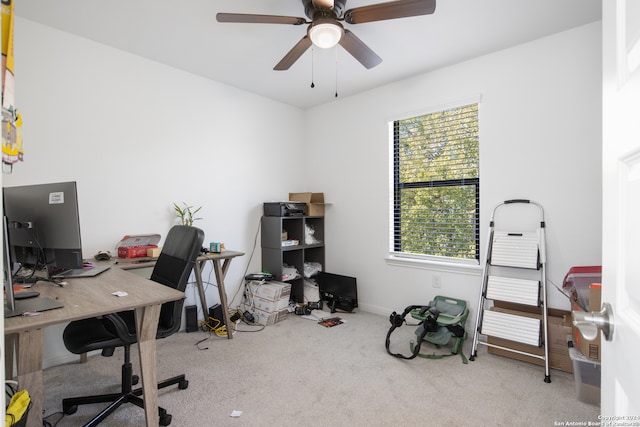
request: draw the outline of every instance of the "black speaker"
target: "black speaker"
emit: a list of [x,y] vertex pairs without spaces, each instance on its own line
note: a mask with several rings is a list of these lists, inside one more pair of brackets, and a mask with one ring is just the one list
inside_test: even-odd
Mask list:
[[212,329],[217,329],[225,325],[221,304],[217,303],[210,307],[209,308],[209,318],[207,322]]
[[194,305],[190,305],[185,307],[186,319],[186,332],[194,332],[198,330],[197,323],[197,307]]

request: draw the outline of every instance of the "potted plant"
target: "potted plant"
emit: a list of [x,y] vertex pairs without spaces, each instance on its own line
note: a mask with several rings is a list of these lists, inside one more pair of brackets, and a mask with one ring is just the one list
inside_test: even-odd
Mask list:
[[182,225],[192,226],[194,221],[202,219],[202,218],[194,216],[202,209],[202,206],[194,209],[194,207],[187,204],[183,202],[184,207],[180,207],[179,205],[174,202],[173,205],[177,215],[180,219]]

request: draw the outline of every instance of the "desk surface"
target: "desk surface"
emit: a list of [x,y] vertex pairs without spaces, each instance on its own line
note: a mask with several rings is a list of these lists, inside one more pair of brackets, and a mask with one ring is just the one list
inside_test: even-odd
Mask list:
[[[61,302],[65,307],[43,312],[36,316],[30,317],[23,317],[19,316],[5,319],[4,326],[4,335],[45,327],[52,325],[75,320],[93,317],[115,312],[129,310],[167,302],[183,298],[184,294],[176,290],[122,270],[115,265],[108,270],[95,277],[66,279],[68,284],[63,287],[59,287],[50,282],[37,282],[31,289],[40,292],[40,297],[47,297]],[[118,297],[111,294],[117,291],[127,292],[128,296]]]
[[[157,258],[140,257],[140,258],[125,259],[117,258],[113,263],[118,266],[118,268],[125,270],[154,267]],[[203,262],[209,260],[225,260],[244,255],[245,254],[242,252],[226,250],[219,253],[208,253],[199,255],[196,261]]]
[[220,259],[228,259],[244,255],[243,252],[232,251],[226,250],[217,254],[212,252],[205,254],[200,255],[197,259],[199,261],[213,260]]

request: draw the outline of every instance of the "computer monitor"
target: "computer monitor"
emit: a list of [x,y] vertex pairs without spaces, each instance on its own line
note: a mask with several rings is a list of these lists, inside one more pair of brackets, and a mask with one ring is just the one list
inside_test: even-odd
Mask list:
[[10,247],[8,235],[8,220],[6,216],[3,216],[3,247],[2,245],[3,255],[4,287],[5,291],[5,303],[6,305],[5,310],[11,311],[15,310],[15,302],[13,286],[12,273],[10,254]]
[[357,297],[357,282],[355,277],[346,276],[325,272],[320,272],[315,278],[318,285],[319,293],[321,299],[327,301],[332,313],[338,309],[349,312],[353,311],[354,308],[358,306]]
[[8,231],[12,262],[38,269],[45,269],[49,276],[70,269],[82,268],[82,254],[76,181],[11,187],[4,187],[3,192],[4,212],[8,222]]

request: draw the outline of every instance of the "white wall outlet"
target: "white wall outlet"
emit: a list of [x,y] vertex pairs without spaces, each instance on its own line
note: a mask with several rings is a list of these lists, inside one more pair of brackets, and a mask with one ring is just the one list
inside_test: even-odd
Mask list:
[[433,275],[435,276],[432,276],[432,284],[433,288],[441,288],[442,281],[441,276],[437,275]]

